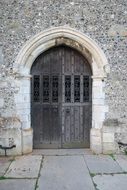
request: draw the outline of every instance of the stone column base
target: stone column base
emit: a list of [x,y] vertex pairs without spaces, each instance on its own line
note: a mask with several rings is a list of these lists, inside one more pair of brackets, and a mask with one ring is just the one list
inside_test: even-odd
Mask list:
[[102,133],[101,129],[92,128],[90,132],[90,147],[93,152],[94,153],[98,154],[102,153]]
[[116,127],[110,126],[111,127],[107,126],[103,126],[102,134],[103,148],[103,154],[111,154],[116,153],[116,149],[115,136],[115,132],[116,128],[115,130]]
[[116,129],[115,127],[111,127],[103,126],[103,128],[101,129],[92,128],[91,130],[90,137],[91,141],[90,139],[90,147],[92,151],[96,154],[101,154],[99,153],[108,154],[117,153],[117,148],[118,148],[116,144],[118,144],[115,141],[115,133]]
[[27,129],[23,129],[22,134],[22,154],[24,154],[31,153],[33,149],[33,129],[31,128]]
[[[3,127],[2,129],[1,127],[0,134],[0,145],[2,145],[4,147],[9,147],[13,145],[16,145],[16,147],[7,150],[7,155],[10,156],[20,155],[24,154],[31,153],[33,148],[33,131],[30,127],[30,129],[21,130],[21,128],[7,128]],[[2,149],[0,149],[0,155],[3,156],[5,155],[5,151]]]

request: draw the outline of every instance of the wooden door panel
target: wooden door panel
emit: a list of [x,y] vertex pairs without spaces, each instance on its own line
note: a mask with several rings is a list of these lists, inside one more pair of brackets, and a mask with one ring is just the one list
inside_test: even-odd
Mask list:
[[50,115],[51,121],[51,126],[50,130],[51,136],[51,142],[54,143],[59,143],[57,142],[61,143],[61,135],[60,120],[59,122],[60,118],[60,114],[58,113],[60,113],[59,108],[58,106],[53,106],[51,109],[51,117]]
[[86,147],[89,147],[90,145],[90,130],[92,123],[92,112],[91,105],[85,105],[83,108],[83,125],[84,133],[83,131],[84,136],[84,140],[86,144]]
[[38,104],[34,105],[34,107],[32,108],[32,112],[37,114],[35,115],[31,114],[33,115],[32,120],[32,127],[33,125],[35,130],[33,131],[34,133],[34,146],[35,148],[38,144],[39,142],[40,144],[41,134],[43,134],[42,123],[42,114],[41,116],[42,112],[41,108],[39,104]]
[[[32,122],[33,126],[34,134],[34,147],[39,148],[57,148],[61,146],[61,127],[60,123],[61,119],[60,120],[61,114],[60,115],[61,103],[61,99],[62,94],[61,85],[61,64],[59,56],[59,50],[53,49],[55,50],[49,50],[39,56],[35,61],[32,67],[31,72],[33,76],[32,81],[32,117],[34,121]],[[36,103],[38,103],[38,109],[34,109],[36,108]],[[36,119],[36,114],[37,116],[38,119]],[[39,75],[39,80],[38,78]]]
[[43,137],[42,135],[43,139],[43,143],[46,144],[50,143],[49,144],[51,143],[50,132],[50,126],[51,120],[50,115],[51,117],[50,110],[50,106],[48,105],[44,106],[42,108],[42,118],[43,132]]
[[63,137],[62,146],[65,148],[72,148],[89,147],[90,142],[89,141],[90,132],[91,124],[90,122],[92,119],[91,113],[92,109],[90,109],[92,105],[91,102],[91,74],[91,70],[90,66],[87,61],[80,53],[72,49],[65,48],[64,51],[64,57],[62,73],[62,84],[64,85],[63,90],[63,95],[64,93],[62,107],[63,107],[64,113],[62,117],[63,122],[62,125]]
[[75,139],[74,140],[78,142],[81,142],[82,139],[80,139],[80,107],[76,106],[74,108],[74,129]]
[[92,92],[91,87],[91,74],[92,74],[90,66],[85,58],[77,51],[68,47],[64,46],[59,46],[48,50],[39,56],[35,61],[31,69],[32,79],[32,97],[31,101],[32,115],[32,124],[34,132],[34,147],[39,148],[74,148],[89,147],[89,139],[92,117],[92,105],[91,96]]

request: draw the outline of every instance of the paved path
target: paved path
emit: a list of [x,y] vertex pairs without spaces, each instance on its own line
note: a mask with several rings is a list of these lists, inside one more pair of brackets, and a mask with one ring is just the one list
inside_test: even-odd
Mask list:
[[0,157],[0,190],[44,190],[104,190],[113,190],[111,189],[120,190],[127,190],[127,156],[123,155],[114,156],[104,155],[93,155],[90,150],[85,149],[81,149],[73,150],[35,150],[32,154],[24,156],[10,158]]

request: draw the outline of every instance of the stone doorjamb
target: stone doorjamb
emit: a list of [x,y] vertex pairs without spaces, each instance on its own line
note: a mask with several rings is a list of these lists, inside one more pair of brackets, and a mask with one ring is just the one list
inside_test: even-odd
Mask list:
[[[17,114],[21,121],[22,125],[22,135],[23,143],[22,147],[23,153],[27,153],[31,149],[32,151],[32,138],[31,119],[30,100],[31,96],[30,83],[30,77],[31,79],[30,73],[31,67],[35,59],[42,53],[48,49],[63,44],[73,48],[77,50],[83,54],[87,59],[91,65],[93,77],[92,75],[93,82],[92,85],[92,127],[90,135],[90,148],[96,153],[102,153],[102,132],[103,122],[105,118],[105,113],[109,110],[105,102],[105,91],[104,93],[105,79],[109,70],[109,66],[106,57],[101,49],[94,41],[84,34],[71,28],[67,27],[55,27],[57,28],[52,28],[44,31],[38,34],[33,37],[28,41],[26,43],[20,51],[15,62],[14,69],[15,74],[16,72],[16,80],[20,87],[20,91],[15,96],[15,101],[17,112]],[[27,138],[24,137],[27,136]]]

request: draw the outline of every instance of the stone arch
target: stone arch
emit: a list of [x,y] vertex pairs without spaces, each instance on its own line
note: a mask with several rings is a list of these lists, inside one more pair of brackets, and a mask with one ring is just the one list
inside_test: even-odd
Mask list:
[[29,74],[31,66],[37,56],[45,51],[50,48],[61,44],[64,44],[74,48],[80,51],[88,60],[91,58],[93,63],[92,65],[93,75],[96,76],[101,77],[105,77],[106,75],[106,69],[105,69],[108,65],[107,59],[106,59],[105,55],[99,46],[90,38],[84,34],[71,28],[65,27],[55,27],[57,28],[52,28],[36,35],[28,41],[26,43],[20,51],[15,62],[15,68],[17,68],[19,73],[24,75],[25,74]]
[[[98,153],[102,152],[102,137],[101,130],[103,126],[103,122],[105,118],[105,114],[107,110],[107,106],[105,104],[105,95],[103,89],[104,85],[104,81],[109,71],[109,67],[108,62],[103,52],[99,46],[90,38],[82,33],[71,28],[65,27],[55,27],[57,28],[52,28],[40,33],[36,35],[28,41],[26,43],[20,51],[16,59],[15,63],[14,68],[16,75],[16,77],[20,85],[20,89],[19,93],[15,95],[15,100],[17,108],[17,113],[22,123],[22,129],[23,149],[23,153],[29,152],[28,144],[30,146],[32,151],[32,134],[30,116],[30,71],[32,65],[35,59],[42,53],[48,49],[60,45],[66,45],[75,49],[81,52],[87,59],[91,66],[92,70],[93,85],[92,88],[92,125],[90,141],[91,145],[91,149],[95,152]],[[18,99],[22,98],[22,103],[25,103],[25,108],[21,110],[19,106]],[[30,139],[28,143],[25,139],[25,133],[28,133]],[[24,121],[24,112],[28,118]]]

